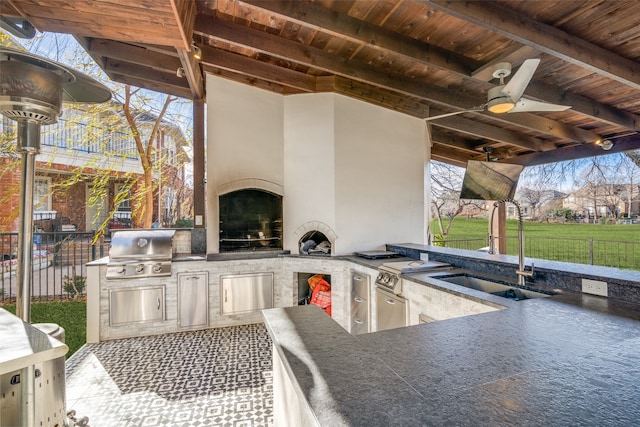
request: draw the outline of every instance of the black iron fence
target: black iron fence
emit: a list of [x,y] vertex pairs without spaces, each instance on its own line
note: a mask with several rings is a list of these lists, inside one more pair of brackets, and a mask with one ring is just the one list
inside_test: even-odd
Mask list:
[[[621,269],[640,270],[640,242],[610,241],[591,238],[587,239],[569,238],[556,238],[525,236],[525,256],[532,258],[619,268]],[[454,248],[470,250],[488,250],[488,239],[459,239],[457,240],[444,240],[433,244]],[[518,255],[518,244],[517,237],[511,236],[506,238],[508,255]]]
[[[63,300],[85,292],[87,271],[86,263],[100,258],[108,254],[108,245],[102,242],[94,243],[94,234],[83,232],[46,232],[42,233],[34,233],[34,247],[32,253],[31,293],[33,301],[42,301]],[[18,245],[18,233],[0,233],[0,256],[2,256],[2,275],[0,279],[0,303],[14,303],[19,284],[16,276]]]

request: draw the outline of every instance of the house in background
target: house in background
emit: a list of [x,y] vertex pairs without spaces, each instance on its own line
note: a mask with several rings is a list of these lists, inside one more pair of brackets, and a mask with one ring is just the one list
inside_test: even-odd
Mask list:
[[596,220],[602,217],[614,217],[618,218],[623,217],[637,217],[640,211],[640,186],[637,184],[598,184],[588,183],[587,185],[567,195],[563,202],[563,207],[573,210],[578,217],[582,217],[586,220]]
[[[529,220],[533,220],[544,217],[548,211],[562,207],[563,200],[567,194],[556,190],[538,190],[524,187],[517,190],[514,198],[517,200],[521,207],[523,218]],[[508,218],[517,218],[517,211],[515,206],[508,204],[506,213]]]
[[[34,189],[34,223],[36,228],[43,231],[74,231],[93,232],[105,224],[113,228],[135,227],[140,225],[134,213],[142,207],[132,198],[143,176],[138,153],[129,129],[115,110],[99,113],[99,119],[80,110],[67,109],[57,123],[42,128],[40,153],[36,158],[36,173]],[[154,205],[150,207],[164,226],[171,226],[178,219],[191,217],[192,189],[187,187],[185,165],[189,160],[184,149],[188,144],[180,128],[174,124],[162,121],[156,140],[154,183]],[[20,193],[20,158],[4,148],[0,156],[2,186],[0,190],[0,232],[15,232],[19,226],[18,210]],[[4,140],[3,147],[15,146],[16,122],[2,118],[0,131]],[[155,121],[153,116],[145,116],[138,124],[143,137],[150,133]]]

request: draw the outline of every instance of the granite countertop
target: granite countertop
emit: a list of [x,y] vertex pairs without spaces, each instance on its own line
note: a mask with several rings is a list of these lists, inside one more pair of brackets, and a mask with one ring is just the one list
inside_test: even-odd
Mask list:
[[26,367],[64,356],[68,350],[68,346],[43,332],[4,309],[0,307],[0,375],[11,373]]
[[551,297],[506,303],[503,310],[368,334],[352,336],[314,305],[264,310],[263,316],[274,343],[288,370],[293,375],[321,425],[325,426],[516,425],[633,425],[640,416],[640,305],[584,294],[566,293]]

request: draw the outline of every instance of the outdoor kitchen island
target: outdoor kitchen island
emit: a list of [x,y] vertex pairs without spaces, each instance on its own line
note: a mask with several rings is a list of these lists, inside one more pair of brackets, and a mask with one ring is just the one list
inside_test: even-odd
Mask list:
[[[519,301],[503,300],[504,309],[485,313],[356,336],[351,335],[319,309],[312,306],[278,308],[263,311],[263,317],[274,344],[274,425],[369,426],[475,425],[634,425],[640,416],[640,305],[586,294],[564,292],[550,297]],[[435,285],[432,279],[418,273],[404,278],[429,286]],[[492,302],[499,297],[487,295]]]

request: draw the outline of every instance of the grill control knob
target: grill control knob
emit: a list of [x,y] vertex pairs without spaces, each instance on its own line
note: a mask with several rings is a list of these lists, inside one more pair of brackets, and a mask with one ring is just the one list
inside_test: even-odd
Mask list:
[[118,268],[117,266],[116,273],[119,274],[124,275],[126,271],[126,268],[123,266],[119,266]]
[[145,269],[145,268],[144,264],[138,264],[135,269],[136,273],[143,273]]
[[157,263],[153,265],[153,271],[154,273],[158,273],[162,272],[162,264],[158,263]]

